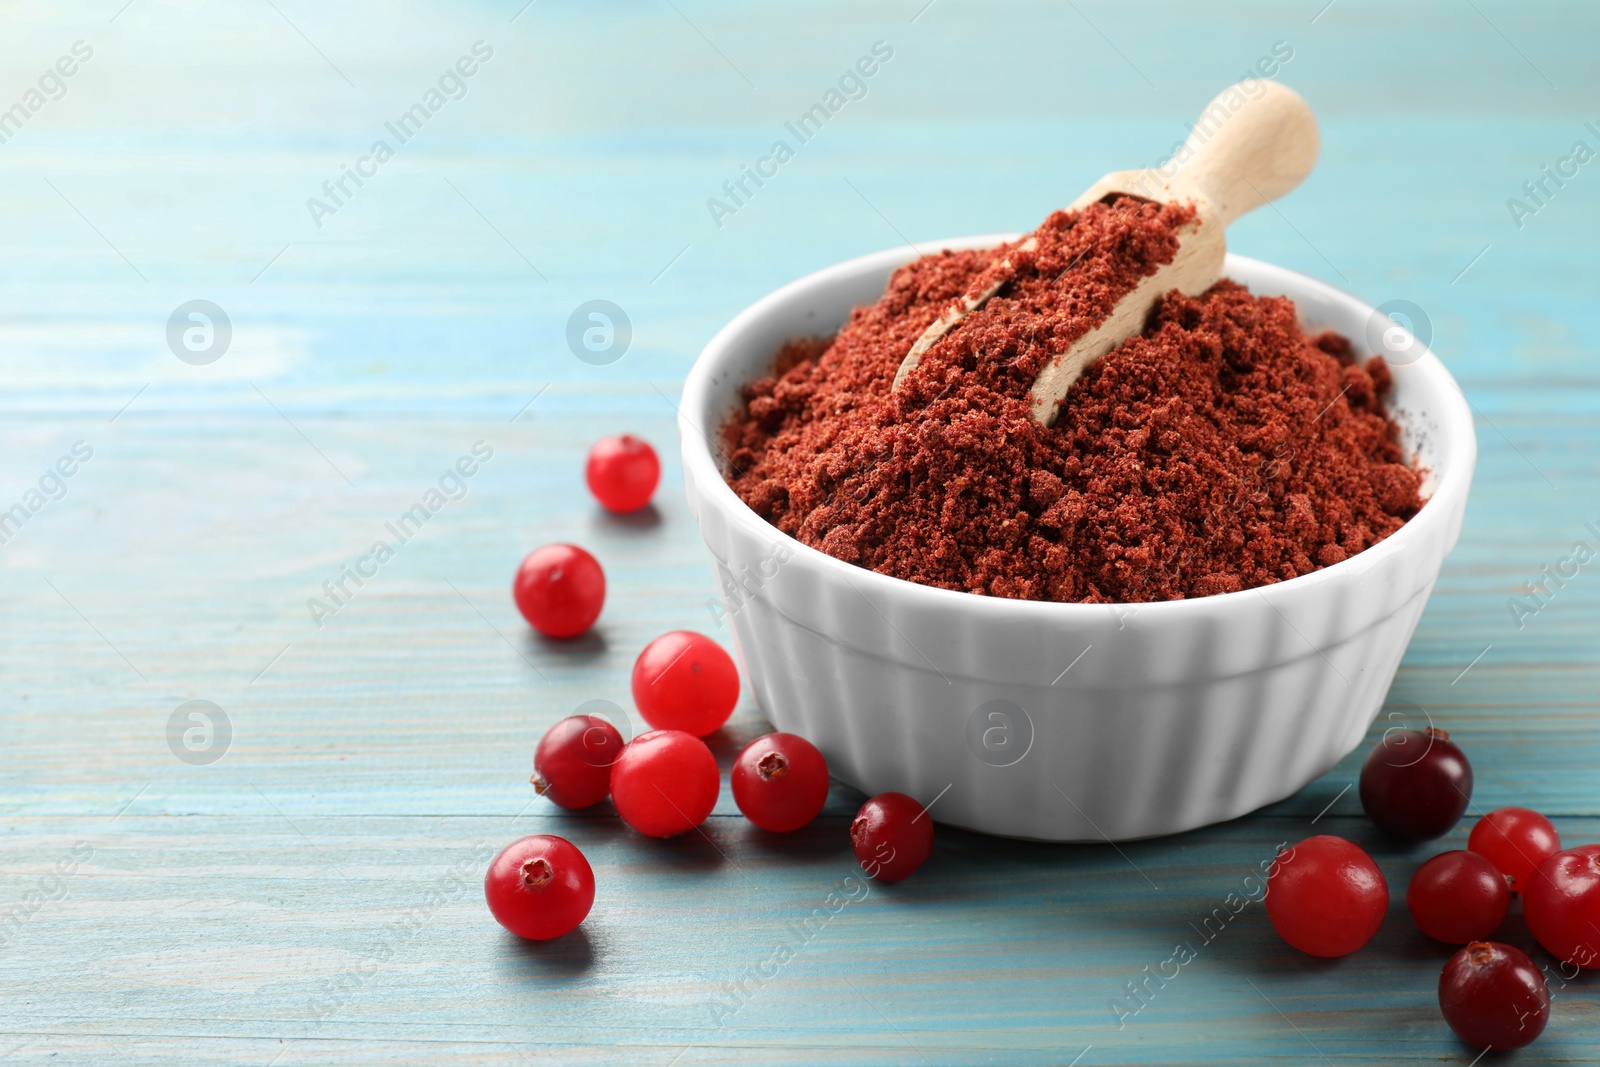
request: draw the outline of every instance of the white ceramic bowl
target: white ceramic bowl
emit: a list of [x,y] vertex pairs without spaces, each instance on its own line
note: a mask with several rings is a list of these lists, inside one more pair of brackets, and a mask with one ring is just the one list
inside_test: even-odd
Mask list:
[[[1477,451],[1469,407],[1449,373],[1431,352],[1395,370],[1391,404],[1406,447],[1430,473],[1423,510],[1389,539],[1336,565],[1273,586],[1191,600],[1115,606],[1009,600],[924,586],[845,564],[778,531],[750,510],[725,483],[716,446],[721,425],[738,408],[740,386],[765,374],[784,340],[834,332],[854,307],[877,300],[891,271],[913,257],[902,247],[841,263],[785,286],[742,312],[706,346],[686,381],[680,421],[686,494],[714,562],[739,658],[759,707],[778,728],[806,736],[821,748],[835,777],[870,794],[896,790],[918,798],[940,822],[1000,835],[1063,841],[1126,839],[1173,833],[1236,817],[1294,793],[1355,747],[1378,712],[1443,562],[1458,536]],[[1336,329],[1361,348],[1375,309],[1319,280],[1230,254],[1226,274],[1259,295],[1288,295],[1308,327]],[[986,235],[941,243],[942,248],[990,247],[1009,235]]]

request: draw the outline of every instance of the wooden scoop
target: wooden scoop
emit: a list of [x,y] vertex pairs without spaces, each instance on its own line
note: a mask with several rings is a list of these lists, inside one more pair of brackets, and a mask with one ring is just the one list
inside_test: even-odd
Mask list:
[[[1226,249],[1224,230],[1237,217],[1292,190],[1310,173],[1318,155],[1319,137],[1315,119],[1305,101],[1293,91],[1272,81],[1259,80],[1232,86],[1210,101],[1187,140],[1166,167],[1108,173],[1069,205],[1074,210],[1114,195],[1131,195],[1155,201],[1193,202],[1196,218],[1181,230],[1175,259],[1145,277],[1116,304],[1108,317],[1044,366],[1031,391],[1032,414],[1041,424],[1052,425],[1072,384],[1088,365],[1142,330],[1157,299],[1174,289],[1191,296],[1207,290],[1221,277]],[[898,369],[894,384],[897,388],[928,350],[1016,275],[1009,256],[993,263],[976,294],[948,307],[919,337]],[[1032,236],[1019,247],[1030,251],[1038,244]]]

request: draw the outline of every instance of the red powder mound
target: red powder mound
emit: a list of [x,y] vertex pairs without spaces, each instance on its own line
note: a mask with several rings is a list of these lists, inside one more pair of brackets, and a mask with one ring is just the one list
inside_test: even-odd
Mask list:
[[[967,253],[988,265],[966,289],[969,294],[985,287],[997,274],[1000,261],[1009,261],[1017,271],[1013,280],[923,356],[919,365],[901,386],[901,404],[919,408],[957,385],[979,384],[1006,396],[1024,398],[1046,363],[1108,317],[1118,300],[1177,253],[1179,230],[1194,219],[1195,211],[1187,205],[1161,205],[1135,198],[1119,198],[1113,204],[1095,203],[1079,212],[1055,212],[1031,236],[1039,246],[1033,252],[1020,251],[1027,238],[995,251]],[[918,309],[909,306],[888,313],[910,318],[916,329],[912,344],[925,326]],[[882,310],[893,299],[893,283],[878,307]],[[969,269],[964,263],[955,270],[963,278]],[[880,343],[881,335],[873,333],[870,343]]]
[[[857,310],[833,340],[795,341],[778,354],[774,375],[745,387],[746,408],[724,428],[731,486],[749,506],[779,529],[846,562],[923,584],[1003,597],[1086,602],[1139,602],[1209,595],[1270,584],[1336,563],[1390,535],[1421,508],[1421,473],[1405,464],[1381,396],[1391,383],[1387,366],[1376,356],[1358,367],[1344,337],[1305,337],[1289,299],[1256,297],[1228,280],[1195,298],[1169,292],[1142,333],[1091,366],[1074,385],[1053,428],[1032,421],[1026,395],[1043,364],[1104,318],[1119,297],[1176,253],[1178,230],[1194,218],[1190,209],[1127,199],[1052,215],[1036,233],[1039,249],[949,252],[917,260],[896,271],[878,304]],[[925,328],[960,295],[982,289],[1008,251],[1018,274],[935,345],[897,391],[890,390],[898,365]]]

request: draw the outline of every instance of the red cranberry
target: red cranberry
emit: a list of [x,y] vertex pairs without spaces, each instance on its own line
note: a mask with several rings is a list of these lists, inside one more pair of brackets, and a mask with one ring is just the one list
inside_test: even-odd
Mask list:
[[1523,890],[1523,908],[1528,927],[1540,944],[1559,959],[1586,968],[1600,968],[1600,844],[1590,844],[1555,853],[1541,863]]
[[682,730],[701,738],[717,730],[731,715],[739,695],[739,676],[733,661],[721,645],[707,636],[689,631],[673,631],[654,639],[640,654],[634,666],[631,683],[633,698],[643,718],[656,729]]
[[605,596],[605,578],[599,563],[584,549],[568,544],[552,544],[537,549],[525,558],[515,578],[513,592],[515,601],[524,618],[538,631],[548,637],[565,638],[576,636],[587,630],[599,616]]
[[716,761],[708,747],[694,735],[678,730],[656,730],[641,735],[626,745],[612,769],[611,784],[612,799],[623,821],[639,832],[654,837],[674,836],[698,826],[711,814],[721,788]]
[[1445,732],[1431,727],[1422,731],[1388,731],[1366,760],[1360,776],[1360,803],[1374,823],[1391,835],[1406,840],[1425,840],[1443,835],[1459,821],[1470,800],[1474,780],[1469,762]]
[[492,862],[485,877],[485,894],[490,911],[499,923],[517,936],[532,940],[545,940],[561,936],[580,925],[593,904],[595,885],[592,869],[580,850],[564,838],[548,835],[523,837],[504,848]]
[[1515,948],[1501,943],[1476,941],[1459,950],[1445,965],[1439,983],[1440,1006],[1447,1023],[1461,1039],[1478,1048],[1506,1051],[1524,1047],[1540,1035],[1549,1019],[1550,995],[1543,976],[1527,955]]
[[1485,856],[1502,873],[1512,880],[1512,890],[1521,892],[1543,859],[1561,850],[1559,834],[1549,820],[1528,808],[1506,807],[1491,812],[1478,821],[1469,835],[1468,850]]
[[931,855],[934,842],[934,832],[931,818],[917,801],[903,793],[889,792],[872,797],[862,806],[852,824],[850,832],[854,854],[868,875],[884,882],[898,882],[916,872]]
[[1388,889],[1381,872],[1369,855],[1356,844],[1336,836],[1320,835],[1306,839],[1279,856],[1269,877],[1265,905],[1270,922],[1288,944],[1308,954],[1321,957],[1341,957],[1365,945],[1378,932],[1388,907]]
[[829,791],[829,776],[825,760],[817,748],[804,738],[794,734],[778,732],[767,735],[751,743],[736,757],[731,776],[731,788],[736,803],[743,814],[760,828],[773,832],[790,832],[809,824],[824,807]]
[[1407,905],[1418,928],[1431,938],[1456,945],[1486,940],[1496,932],[1504,919],[1509,905],[1510,893],[1505,876],[1485,857],[1469,851],[1453,850],[1433,856],[1417,870],[1408,887]]
[[595,444],[588,454],[585,470],[586,481],[593,495],[606,509],[615,513],[627,513],[639,510],[648,504],[659,482],[660,464],[656,453],[649,443],[629,433],[604,438]]
[[620,754],[624,743],[620,733],[610,722],[593,715],[574,715],[563,719],[549,729],[537,745],[534,757],[535,772],[531,780],[537,792],[564,808],[575,809],[587,807],[602,800],[609,794],[611,766]]

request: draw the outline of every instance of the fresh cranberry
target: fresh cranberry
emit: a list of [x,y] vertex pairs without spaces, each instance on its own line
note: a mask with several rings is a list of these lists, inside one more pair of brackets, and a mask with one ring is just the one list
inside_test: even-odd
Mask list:
[[1549,1019],[1550,996],[1544,977],[1524,952],[1503,943],[1475,941],[1462,948],[1446,963],[1439,981],[1439,997],[1442,1014],[1453,1031],[1463,1040],[1477,1048],[1504,1051],[1518,1049],[1534,1041],[1544,1029]]
[[587,630],[599,616],[605,596],[605,576],[598,561],[584,549],[568,544],[552,544],[536,549],[525,558],[515,578],[513,592],[515,601],[524,618],[538,631],[548,637],[565,638],[576,636]]
[[829,791],[829,777],[825,759],[816,747],[799,735],[778,732],[766,735],[747,746],[735,760],[731,777],[731,787],[736,804],[744,815],[762,829],[774,832],[790,832],[809,824],[824,807]]
[[1270,874],[1265,902],[1269,921],[1288,944],[1312,956],[1340,957],[1361,948],[1377,933],[1388,907],[1388,887],[1377,865],[1363,849],[1346,839],[1320,834],[1300,842],[1277,859]]
[[1541,863],[1522,891],[1524,899],[1523,908],[1528,927],[1540,944],[1559,959],[1586,968],[1600,968],[1600,844],[1590,844],[1555,853]]
[[863,805],[852,823],[850,831],[854,854],[868,875],[884,882],[898,882],[916,872],[931,855],[934,842],[934,831],[931,818],[917,801],[903,793],[889,792],[872,797]]
[[492,862],[485,877],[485,894],[491,913],[503,927],[520,937],[532,940],[546,940],[565,934],[578,926],[590,912],[596,887],[592,870],[582,852],[567,840],[550,834],[525,837],[505,847]]
[[1511,879],[1513,891],[1522,892],[1540,863],[1561,849],[1559,834],[1549,820],[1537,812],[1522,807],[1505,807],[1491,812],[1479,820],[1469,835],[1468,849],[1489,859],[1500,872]]
[[1407,840],[1425,840],[1443,835],[1459,821],[1470,800],[1474,780],[1469,762],[1445,732],[1431,727],[1425,730],[1388,731],[1366,760],[1361,773],[1359,790],[1362,806],[1375,824],[1395,837]]
[[608,510],[615,513],[627,513],[639,510],[648,504],[659,482],[660,464],[656,453],[649,443],[630,434],[623,434],[603,438],[593,446],[588,455],[585,470],[586,481],[595,498]]
[[1504,919],[1509,905],[1510,891],[1505,876],[1486,858],[1474,852],[1455,850],[1438,854],[1423,864],[1414,875],[1407,890],[1407,905],[1418,928],[1431,938],[1456,945],[1485,940],[1494,934]]
[[609,794],[611,765],[621,753],[624,743],[616,727],[602,718],[590,715],[574,715],[560,720],[545,733],[536,747],[532,782],[537,792],[564,808],[575,809],[587,807],[602,800]]
[[694,735],[678,730],[658,730],[644,733],[626,745],[611,771],[611,797],[623,821],[639,832],[656,838],[679,834],[698,826],[710,815],[719,794],[720,784],[717,765],[709,748]]
[[673,631],[654,639],[640,654],[633,668],[631,684],[634,701],[644,719],[656,729],[683,730],[701,738],[715,731],[729,718],[738,700],[739,676],[731,657],[715,640],[696,632]]

